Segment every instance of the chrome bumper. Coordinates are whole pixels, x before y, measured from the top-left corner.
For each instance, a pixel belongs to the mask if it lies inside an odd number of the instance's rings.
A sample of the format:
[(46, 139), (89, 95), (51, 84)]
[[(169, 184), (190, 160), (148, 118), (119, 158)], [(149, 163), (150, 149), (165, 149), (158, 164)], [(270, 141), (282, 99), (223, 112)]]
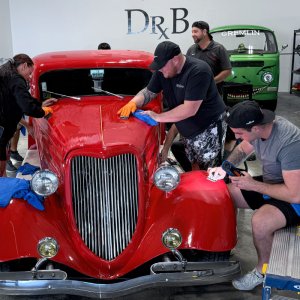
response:
[[(182, 264), (179, 262), (169, 262), (165, 263), (160, 263), (152, 265), (151, 269), (153, 274), (115, 283), (94, 283), (64, 279), (40, 279), (42, 276), (36, 276), (37, 279), (28, 279), (29, 272), (0, 272), (0, 294), (5, 295), (35, 295), (64, 294), (97, 298), (110, 298), (123, 296), (135, 293), (149, 288), (178, 286), (179, 287), (201, 285), (207, 285), (230, 281), (239, 275), (241, 271), (239, 262), (188, 262), (184, 267), (184, 271), (182, 271)], [(58, 273), (63, 272), (58, 270), (52, 270)], [(9, 279), (5, 279), (6, 274)]]

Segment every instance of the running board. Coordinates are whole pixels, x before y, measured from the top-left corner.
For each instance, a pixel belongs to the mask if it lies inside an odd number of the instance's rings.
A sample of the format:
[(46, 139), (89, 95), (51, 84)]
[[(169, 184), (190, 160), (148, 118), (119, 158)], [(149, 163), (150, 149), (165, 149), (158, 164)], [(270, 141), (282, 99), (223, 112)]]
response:
[(276, 288), (282, 290), (289, 290), (298, 293), (300, 292), (300, 226), (294, 226), (281, 229), (275, 232), (271, 252), (270, 258), (264, 281), (263, 290), (263, 300), (286, 300), (290, 299), (294, 300), (295, 299), (282, 296), (271, 296), (271, 289)]
[(273, 241), (272, 248), (269, 265), (268, 264), (267, 274), (271, 274), (279, 276), (295, 278), (296, 279), (300, 279), (300, 226), (291, 227), (285, 228), (275, 232)]

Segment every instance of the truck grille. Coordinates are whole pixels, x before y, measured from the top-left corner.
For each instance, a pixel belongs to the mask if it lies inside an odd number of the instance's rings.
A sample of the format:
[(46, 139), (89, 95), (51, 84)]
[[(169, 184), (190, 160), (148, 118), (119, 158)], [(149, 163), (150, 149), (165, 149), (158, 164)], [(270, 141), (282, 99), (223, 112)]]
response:
[(264, 61), (235, 61), (231, 62), (232, 67), (263, 67), (264, 65)]
[(106, 260), (111, 260), (118, 256), (128, 245), (135, 230), (138, 212), (138, 190), (137, 163), (134, 155), (130, 154), (124, 154), (105, 159), (83, 156), (74, 157), (71, 161), (72, 184), (73, 204), (74, 214), (80, 235), (89, 249), (98, 256)]

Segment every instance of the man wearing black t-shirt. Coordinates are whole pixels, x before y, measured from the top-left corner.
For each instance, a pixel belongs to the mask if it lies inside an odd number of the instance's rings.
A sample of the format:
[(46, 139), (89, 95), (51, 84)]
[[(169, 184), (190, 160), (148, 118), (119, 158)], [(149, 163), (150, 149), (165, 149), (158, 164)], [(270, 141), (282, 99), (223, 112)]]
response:
[(217, 85), (219, 92), (222, 96), (222, 86), (226, 78), (231, 75), (231, 64), (228, 53), (224, 46), (219, 43), (214, 41), (211, 34), (209, 32), (209, 26), (207, 22), (201, 21), (197, 21), (192, 24), (192, 37), (195, 43), (189, 48), (186, 54), (188, 56), (192, 56), (199, 59), (203, 60), (208, 63), (211, 68), (213, 72), (215, 81)]
[(209, 166), (217, 165), (220, 153), (223, 149), (226, 127), (224, 120), (225, 105), (219, 94), (215, 83), (213, 74), (209, 66), (206, 62), (190, 57), (186, 57), (182, 54), (178, 45), (170, 41), (166, 41), (159, 44), (156, 49), (154, 55), (155, 56), (150, 68), (155, 71), (147, 87), (138, 93), (134, 98), (117, 112), (122, 118), (127, 117), (139, 107), (143, 106), (153, 99), (159, 92), (163, 91), (165, 99), (170, 110), (159, 114), (152, 111), (143, 112), (148, 115), (158, 122), (174, 122), (183, 139), (187, 155), (195, 169), (205, 169)]

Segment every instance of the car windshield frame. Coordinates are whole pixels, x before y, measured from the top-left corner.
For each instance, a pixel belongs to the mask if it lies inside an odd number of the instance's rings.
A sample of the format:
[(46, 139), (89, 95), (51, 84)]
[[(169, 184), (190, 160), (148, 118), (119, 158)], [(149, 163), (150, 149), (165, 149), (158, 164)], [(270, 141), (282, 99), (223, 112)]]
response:
[(278, 49), (276, 39), (274, 33), (271, 31), (259, 29), (231, 29), (220, 31), (212, 32), (213, 39), (217, 42), (221, 43), (227, 50), (230, 55), (233, 54), (245, 55), (258, 54), (262, 55), (265, 54), (274, 54), (278, 52)]
[(74, 69), (70, 68), (66, 69), (52, 70), (42, 74), (39, 79), (39, 88), (42, 101), (50, 97), (79, 96), (116, 96), (120, 95), (124, 96), (135, 95), (141, 90), (147, 86), (152, 74), (151, 70), (140, 68), (96, 68), (80, 68)]

